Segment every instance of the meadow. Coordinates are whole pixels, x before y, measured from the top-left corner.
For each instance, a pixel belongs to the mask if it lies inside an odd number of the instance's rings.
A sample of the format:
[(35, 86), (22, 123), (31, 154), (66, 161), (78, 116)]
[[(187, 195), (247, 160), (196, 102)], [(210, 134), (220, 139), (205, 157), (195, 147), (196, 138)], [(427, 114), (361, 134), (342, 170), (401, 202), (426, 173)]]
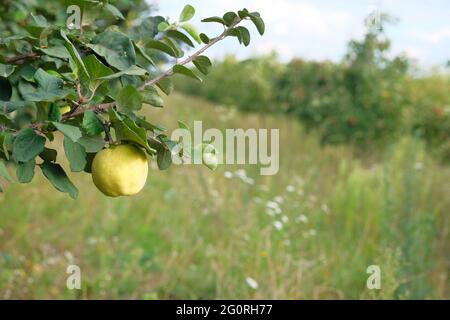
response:
[[(380, 152), (361, 151), (348, 146), (323, 146), (314, 132), (305, 132), (299, 121), (288, 116), (245, 113), (178, 94), (170, 97), (165, 108), (148, 110), (150, 120), (175, 128), (179, 119), (192, 126), (193, 120), (202, 120), (204, 128), (280, 128), (280, 172), (274, 176), (259, 176), (259, 167), (222, 165), (214, 172), (202, 166), (172, 166), (168, 171), (159, 171), (152, 160), (147, 185), (142, 193), (135, 197), (114, 199), (104, 197), (93, 185), (89, 175), (71, 173), (71, 177), (80, 190), (80, 197), (75, 201), (53, 189), (40, 175), (29, 185), (10, 184), (0, 196), (0, 298), (115, 299), (364, 299), (450, 299), (449, 248), (450, 169), (429, 156), (423, 143), (410, 136), (400, 138)], [(66, 268), (70, 263), (81, 267), (82, 290), (66, 289)], [(382, 290), (368, 290), (366, 268), (371, 265), (381, 266)], [(60, 147), (60, 160), (65, 158)]]

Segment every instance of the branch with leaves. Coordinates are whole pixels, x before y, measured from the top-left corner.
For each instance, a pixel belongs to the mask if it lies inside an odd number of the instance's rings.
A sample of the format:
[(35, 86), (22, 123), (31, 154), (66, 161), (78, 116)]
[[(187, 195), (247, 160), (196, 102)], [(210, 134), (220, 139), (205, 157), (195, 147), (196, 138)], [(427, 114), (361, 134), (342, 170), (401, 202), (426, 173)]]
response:
[[(211, 17), (201, 21), (208, 23), (218, 23), (224, 26), (224, 32), (213, 38), (199, 32), (195, 26), (189, 22), (195, 14), (195, 9), (189, 5), (185, 6), (177, 21), (173, 22), (160, 16), (149, 16), (134, 24), (127, 21), (121, 10), (107, 1), (82, 1), (84, 11), (90, 11), (91, 24), (81, 23), (82, 29), (69, 29), (57, 21), (47, 21), (53, 14), (43, 15), (30, 14), (16, 25), (11, 20), (6, 25), (10, 31), (0, 31), (0, 176), (12, 182), (6, 163), (15, 167), (17, 180), (22, 183), (28, 183), (33, 179), (35, 167), (39, 167), (55, 188), (76, 198), (78, 191), (56, 160), (57, 150), (47, 148), (47, 142), (54, 139), (55, 132), (61, 132), (64, 138), (64, 150), (72, 172), (90, 172), (93, 160), (98, 153), (111, 145), (129, 144), (144, 150), (150, 156), (155, 158), (160, 169), (166, 169), (172, 163), (169, 155), (176, 143), (168, 139), (162, 126), (150, 122), (139, 113), (143, 106), (164, 107), (163, 95), (169, 95), (173, 89), (171, 75), (180, 74), (201, 82), (201, 75), (207, 75), (212, 65), (211, 60), (203, 54), (211, 47), (227, 37), (236, 37), (241, 44), (248, 46), (250, 42), (250, 31), (241, 23), (247, 20), (253, 22), (260, 34), (264, 33), (264, 22), (258, 13), (246, 9), (236, 12), (229, 12), (221, 17)], [(162, 73), (159, 66), (165, 65), (175, 60), (175, 64)], [(8, 19), (7, 12), (13, 9), (7, 7), (2, 18)], [(188, 49), (197, 50), (183, 59)], [(36, 8), (30, 7), (28, 12), (34, 12)], [(203, 47), (196, 48), (195, 42)]]

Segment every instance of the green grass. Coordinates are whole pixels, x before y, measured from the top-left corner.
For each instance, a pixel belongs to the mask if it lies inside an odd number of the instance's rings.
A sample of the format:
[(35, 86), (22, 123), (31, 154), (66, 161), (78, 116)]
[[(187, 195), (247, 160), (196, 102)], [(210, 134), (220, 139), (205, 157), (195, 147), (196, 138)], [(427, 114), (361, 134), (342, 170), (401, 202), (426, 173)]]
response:
[[(305, 134), (297, 121), (283, 117), (244, 114), (176, 94), (168, 100), (168, 105), (164, 110), (154, 109), (149, 114), (152, 120), (174, 129), (179, 118), (192, 126), (192, 120), (204, 120), (203, 127), (234, 128), (280, 128), (280, 172), (274, 176), (259, 176), (257, 167), (221, 166), (215, 173), (202, 166), (173, 166), (167, 171), (158, 171), (153, 161), (145, 191), (132, 198), (111, 199), (100, 195), (87, 174), (70, 174), (80, 190), (79, 200), (75, 201), (53, 189), (39, 174), (30, 185), (9, 185), (4, 194), (0, 194), (0, 298), (108, 298), (183, 299), (198, 298), (246, 299), (401, 298), (450, 298), (448, 275), (449, 241), (448, 237), (450, 200), (449, 193), (450, 169), (439, 165), (427, 155), (422, 144), (407, 138), (400, 140), (383, 153), (356, 157), (353, 149), (345, 147), (321, 147), (315, 134)], [(66, 288), (67, 264), (79, 264), (82, 275), (82, 290), (71, 291)], [(379, 265), (382, 273), (382, 290), (366, 290), (366, 268), (373, 264)], [(229, 179), (224, 176), (225, 171), (233, 172), (242, 168), (255, 182), (253, 186), (236, 177)], [(267, 213), (267, 201), (280, 201), (281, 214), (272, 216)], [(246, 277), (254, 278), (259, 285), (256, 289), (248, 285)], [(274, 228), (274, 221), (283, 221), (281, 230)]]

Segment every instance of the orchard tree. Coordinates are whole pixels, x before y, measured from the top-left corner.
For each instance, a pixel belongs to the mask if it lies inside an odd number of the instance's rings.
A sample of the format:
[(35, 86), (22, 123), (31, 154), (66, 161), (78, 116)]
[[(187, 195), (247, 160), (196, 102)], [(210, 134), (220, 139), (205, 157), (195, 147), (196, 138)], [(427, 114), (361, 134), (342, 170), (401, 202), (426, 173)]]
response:
[[(37, 167), (56, 189), (76, 199), (78, 191), (57, 160), (57, 150), (49, 148), (47, 142), (54, 140), (56, 131), (62, 133), (64, 150), (71, 171), (91, 173), (96, 186), (107, 196), (133, 195), (141, 190), (147, 177), (148, 157), (155, 158), (160, 169), (166, 169), (171, 163), (171, 154), (178, 142), (169, 140), (162, 126), (152, 123), (138, 113), (142, 108), (153, 107), (161, 108), (164, 104), (164, 95), (169, 95), (173, 89), (171, 75), (181, 74), (194, 81), (201, 81), (200, 74), (207, 75), (212, 61), (203, 53), (210, 47), (227, 37), (236, 37), (239, 42), (246, 46), (250, 44), (250, 32), (240, 23), (246, 20), (252, 21), (260, 34), (264, 33), (265, 25), (259, 14), (246, 9), (202, 20), (223, 25), (223, 33), (212, 37), (200, 32), (190, 21), (196, 12), (192, 6), (186, 5), (176, 21), (148, 14), (152, 11), (144, 0), (83, 0), (61, 1), (29, 0), (6, 0), (2, 5), (0, 19), (0, 175), (10, 182), (14, 182), (7, 165), (14, 166), (19, 183), (31, 183)], [(188, 56), (184, 58), (186, 48), (194, 48)], [(161, 71), (161, 65), (173, 64)]]

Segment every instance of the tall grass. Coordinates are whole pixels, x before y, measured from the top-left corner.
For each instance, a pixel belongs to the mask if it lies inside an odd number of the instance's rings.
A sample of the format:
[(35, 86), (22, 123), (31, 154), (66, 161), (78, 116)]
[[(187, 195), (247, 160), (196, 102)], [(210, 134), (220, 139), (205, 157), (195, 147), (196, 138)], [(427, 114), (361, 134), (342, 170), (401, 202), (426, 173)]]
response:
[[(72, 178), (81, 189), (77, 202), (57, 192), (40, 176), (29, 186), (10, 185), (0, 199), (0, 298), (225, 298), (282, 298), (286, 299), (361, 298), (450, 298), (448, 274), (449, 242), (448, 236), (450, 199), (449, 194), (450, 169), (437, 164), (428, 157), (422, 144), (412, 138), (404, 138), (381, 154), (355, 155), (352, 149), (345, 147), (321, 147), (317, 136), (305, 133), (296, 121), (280, 116), (267, 116), (241, 113), (176, 94), (168, 100), (168, 106), (163, 110), (156, 109), (149, 112), (149, 118), (175, 128), (177, 118), (191, 125), (193, 120), (204, 120), (203, 127), (234, 128), (280, 128), (280, 172), (274, 176), (259, 176), (256, 166), (222, 166), (214, 173), (201, 166), (177, 166), (163, 172), (157, 170), (153, 161), (146, 189), (134, 198), (107, 199), (95, 189), (88, 175), (72, 174)], [(70, 264), (80, 265), (82, 277), (82, 290), (68, 290), (66, 268)], [(382, 290), (368, 290), (366, 267), (373, 264), (381, 266)]]

